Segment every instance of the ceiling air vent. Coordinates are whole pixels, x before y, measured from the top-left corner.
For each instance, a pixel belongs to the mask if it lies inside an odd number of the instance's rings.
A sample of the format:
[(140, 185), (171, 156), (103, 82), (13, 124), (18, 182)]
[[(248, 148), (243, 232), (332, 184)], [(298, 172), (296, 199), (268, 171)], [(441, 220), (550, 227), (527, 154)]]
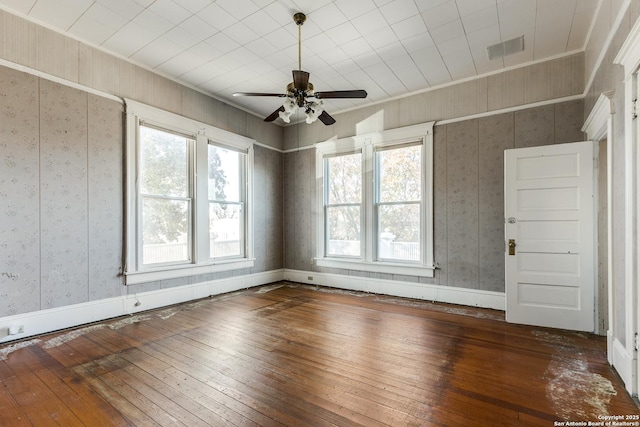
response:
[(504, 57), (524, 50), (524, 35), (519, 37), (495, 44), (487, 47), (488, 56), (489, 60), (491, 60)]

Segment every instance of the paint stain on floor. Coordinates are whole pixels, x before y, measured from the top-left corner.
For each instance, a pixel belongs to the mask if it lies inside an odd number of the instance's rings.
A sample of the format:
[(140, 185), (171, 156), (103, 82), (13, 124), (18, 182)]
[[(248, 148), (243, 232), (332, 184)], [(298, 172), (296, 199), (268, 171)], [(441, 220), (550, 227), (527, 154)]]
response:
[(9, 354), (26, 347), (39, 343), (40, 339), (35, 338), (30, 340), (17, 342), (18, 343), (8, 345), (5, 347), (0, 348), (0, 361), (6, 360)]
[(589, 372), (588, 361), (585, 354), (572, 345), (573, 340), (581, 338), (582, 334), (576, 333), (572, 336), (561, 335), (543, 331), (535, 331), (534, 335), (541, 344), (553, 348), (555, 352), (544, 374), (544, 378), (548, 381), (546, 389), (546, 397), (552, 404), (558, 417), (563, 420), (583, 421), (590, 420), (597, 420), (599, 415), (607, 415), (611, 399), (617, 392), (611, 381), (597, 373)]

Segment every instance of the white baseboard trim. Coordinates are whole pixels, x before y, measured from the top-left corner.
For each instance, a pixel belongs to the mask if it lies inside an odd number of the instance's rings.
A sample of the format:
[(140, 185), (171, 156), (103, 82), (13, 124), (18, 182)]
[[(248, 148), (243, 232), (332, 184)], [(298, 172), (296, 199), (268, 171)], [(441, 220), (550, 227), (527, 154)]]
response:
[(344, 289), (380, 294), (419, 299), (470, 306), (505, 310), (505, 293), (497, 292), (418, 283), (388, 280), (354, 276), (331, 274), (296, 270), (284, 269), (284, 279), (307, 284), (320, 285)]
[[(243, 289), (283, 280), (284, 273), (282, 269), (248, 275), (237, 276), (189, 285), (134, 294), (71, 305), (63, 307), (38, 311), (0, 318), (0, 343), (22, 339), (98, 321), (158, 308), (211, 296)], [(21, 326), (25, 332), (9, 335), (10, 326)]]
[[(282, 280), (288, 280), (301, 283), (326, 286), (358, 291), (456, 304), (505, 310), (505, 298), (504, 293), (380, 279), (283, 269), (241, 276), (237, 276), (200, 283), (116, 297), (0, 318), (0, 343), (22, 339), (77, 326), (172, 305), (257, 286)], [(25, 332), (9, 335), (10, 326), (20, 326)]]
[(624, 345), (615, 337), (613, 340), (612, 362), (612, 364), (624, 383), (626, 389), (631, 395), (633, 392), (633, 385), (635, 365), (633, 355), (629, 353)]
[(611, 330), (607, 330), (607, 358), (609, 365), (613, 365), (614, 340), (613, 333)]

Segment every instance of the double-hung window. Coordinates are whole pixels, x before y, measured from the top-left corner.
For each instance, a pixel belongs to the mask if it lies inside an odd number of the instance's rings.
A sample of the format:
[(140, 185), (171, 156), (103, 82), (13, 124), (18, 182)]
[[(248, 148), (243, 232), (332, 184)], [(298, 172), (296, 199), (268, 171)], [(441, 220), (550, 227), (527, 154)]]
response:
[(253, 140), (133, 101), (127, 100), (127, 152), (126, 255), (125, 275), (127, 284), (132, 284), (249, 267), (253, 266), (251, 218), (251, 177), (253, 158)]
[(192, 200), (192, 187), (190, 178), (191, 162), (191, 155), (195, 138), (156, 128), (140, 123), (139, 128), (139, 150), (140, 154), (139, 171), (140, 180), (139, 193), (139, 204), (141, 228), (141, 255), (143, 265), (155, 265), (188, 262), (192, 259), (191, 243), (193, 237), (191, 232)]
[(326, 235), (326, 252), (328, 256), (343, 257), (360, 257), (363, 249), (361, 236), (362, 218), (362, 152), (344, 153), (327, 156), (324, 161), (324, 171), (326, 179), (324, 212)]
[(208, 147), (208, 188), (209, 210), (209, 231), (210, 239), (209, 252), (212, 259), (244, 256), (245, 250), (244, 240), (245, 230), (245, 194), (243, 190), (246, 186), (245, 180), (246, 158), (246, 153), (222, 146), (218, 146), (210, 143)]
[(423, 160), (423, 143), (418, 141), (409, 143), (374, 147), (374, 165), (375, 203), (374, 207), (375, 227), (375, 234), (377, 238), (377, 245), (376, 260), (385, 261), (420, 262), (421, 257), (423, 194), (423, 173), (424, 169)]
[(419, 125), (321, 143), (317, 144), (317, 169), (322, 177), (317, 188), (320, 217), (317, 223), (318, 235), (316, 263), (321, 266), (366, 271), (433, 277), (433, 203), (432, 188), (433, 122)]

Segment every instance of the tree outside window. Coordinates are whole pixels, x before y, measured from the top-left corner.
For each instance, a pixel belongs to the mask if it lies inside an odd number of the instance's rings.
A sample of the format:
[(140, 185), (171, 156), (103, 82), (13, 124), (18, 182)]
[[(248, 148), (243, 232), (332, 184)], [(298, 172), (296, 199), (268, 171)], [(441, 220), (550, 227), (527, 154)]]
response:
[(362, 167), (361, 153), (334, 156), (325, 159), (325, 165), (328, 184), (326, 198), (327, 202), (325, 208), (327, 235), (327, 254), (337, 256), (351, 256), (358, 257), (361, 253), (361, 231)]
[(189, 180), (189, 150), (194, 141), (186, 137), (146, 126), (140, 126), (140, 182), (142, 237), (142, 255), (144, 264), (154, 264), (179, 261), (188, 261), (190, 257), (190, 245), (191, 237), (189, 231), (191, 208), (191, 192)]
[(208, 178), (210, 253), (210, 258), (219, 258), (244, 255), (244, 193), (242, 189), (246, 155), (236, 151), (210, 144), (208, 144)]
[(377, 213), (378, 247), (378, 259), (420, 261), (421, 210), (422, 188), (422, 153), (420, 144), (376, 151)]

